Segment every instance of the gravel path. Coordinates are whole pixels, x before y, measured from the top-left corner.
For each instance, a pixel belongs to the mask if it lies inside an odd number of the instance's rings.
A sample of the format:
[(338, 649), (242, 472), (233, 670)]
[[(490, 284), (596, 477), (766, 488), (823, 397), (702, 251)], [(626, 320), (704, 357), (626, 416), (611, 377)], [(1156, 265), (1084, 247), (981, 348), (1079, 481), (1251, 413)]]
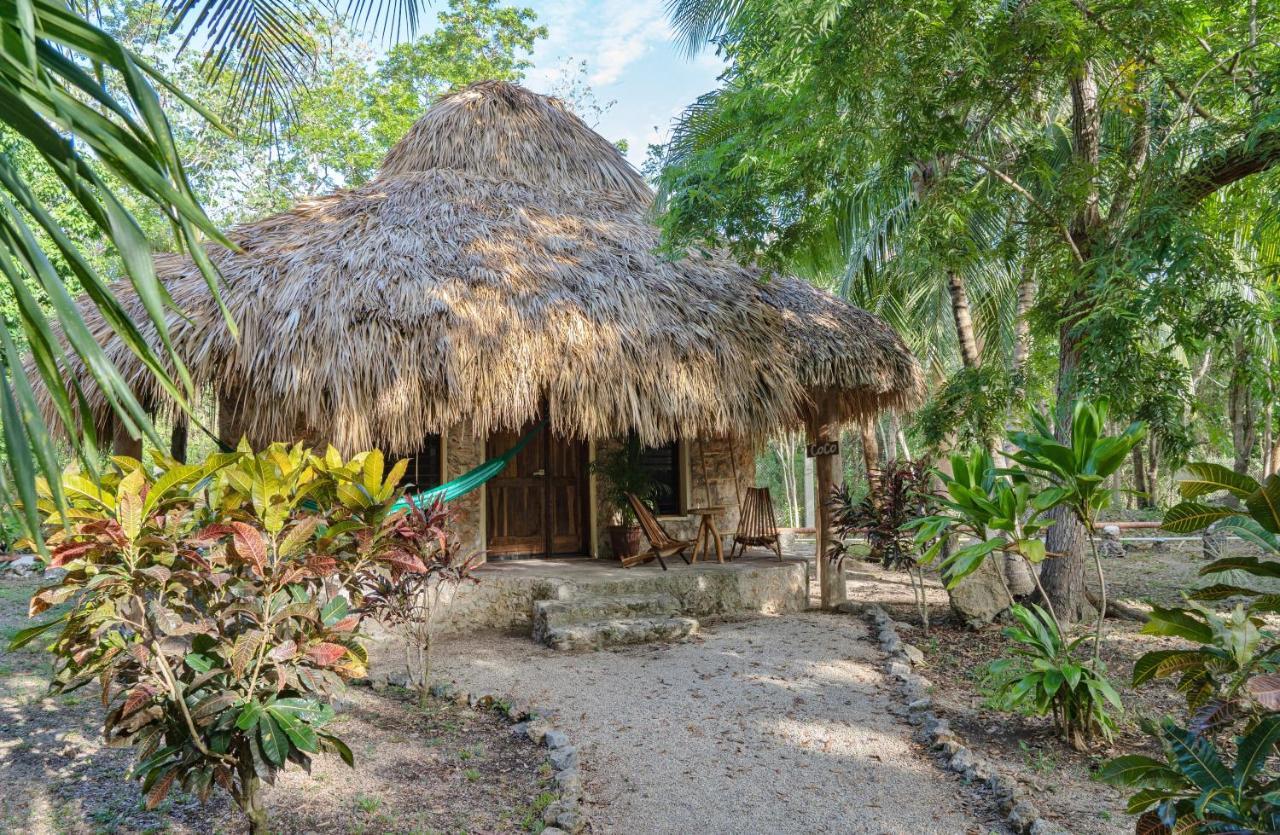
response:
[(893, 698), (863, 623), (855, 617), (807, 613), (703, 627), (700, 638), (681, 644), (582, 654), (555, 653), (514, 635), (485, 634), (445, 638), (439, 645), (436, 670), (470, 688), (509, 693), (559, 710), (559, 721), (582, 750), (590, 816), (595, 832), (653, 835), (660, 833), (958, 833), (987, 831), (964, 810), (964, 793), (958, 782), (937, 769), (910, 741), (911, 727), (887, 712)]

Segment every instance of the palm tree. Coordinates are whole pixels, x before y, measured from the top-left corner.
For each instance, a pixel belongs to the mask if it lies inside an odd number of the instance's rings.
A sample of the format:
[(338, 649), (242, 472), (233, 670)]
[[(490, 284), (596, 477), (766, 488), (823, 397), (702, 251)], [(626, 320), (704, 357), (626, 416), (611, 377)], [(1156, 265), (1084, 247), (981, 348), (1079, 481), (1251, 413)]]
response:
[[(12, 153), (0, 155), (0, 272), (16, 297), (16, 322), (7, 322), (0, 348), (0, 422), (8, 465), (7, 485), (21, 501), (29, 528), (37, 529), (35, 479), (39, 472), (52, 477), (60, 470), (57, 451), (37, 408), (11, 327), (21, 327), (39, 377), (52, 394), (58, 417), (78, 454), (91, 466), (99, 447), (91, 423), (80, 419), (83, 393), (61, 379), (64, 344), (54, 336), (55, 324), (110, 400), (126, 432), (158, 440), (145, 410), (90, 334), (56, 263), (62, 263), (109, 325), (129, 344), (176, 402), (186, 407), (193, 395), (191, 381), (170, 340), (165, 318), (177, 312), (153, 268), (151, 249), (131, 204), (158, 211), (170, 224), (176, 246), (192, 256), (219, 302), (219, 278), (199, 244), (203, 239), (231, 245), (201, 208), (190, 187), (157, 91), (164, 89), (220, 128), (217, 117), (177, 89), (170, 80), (91, 21), (97, 3), (68, 4), (62, 0), (17, 0), (0, 10), (3, 61), (0, 65), (0, 119), (22, 150), (30, 150), (50, 168), (118, 256), (120, 276), (128, 280), (145, 306), (148, 323), (132, 322), (111, 290), (110, 277), (100, 273), (29, 181)], [(204, 71), (211, 76), (233, 73), (239, 109), (256, 111), (264, 120), (288, 105), (288, 80), (311, 55), (306, 25), (309, 5), (271, 0), (167, 0), (168, 26), (205, 50)], [(347, 12), (397, 33), (416, 24), (417, 0), (348, 0)], [(140, 327), (147, 323), (157, 339), (144, 340)], [(56, 477), (50, 479), (56, 502), (63, 504)]]

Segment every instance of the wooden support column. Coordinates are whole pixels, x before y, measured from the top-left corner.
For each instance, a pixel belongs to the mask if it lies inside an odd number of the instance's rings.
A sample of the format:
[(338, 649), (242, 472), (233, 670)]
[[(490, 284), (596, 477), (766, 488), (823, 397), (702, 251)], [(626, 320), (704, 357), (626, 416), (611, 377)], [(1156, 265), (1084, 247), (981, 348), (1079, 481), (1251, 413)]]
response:
[[(833, 522), (830, 500), (836, 485), (838, 454), (834, 450), (829, 454), (815, 456), (817, 528), (816, 566), (821, 608), (830, 609), (844, 602), (848, 597), (843, 569), (832, 563), (828, 557), (834, 542)], [(838, 426), (832, 421), (830, 407), (824, 402), (819, 402), (816, 415), (809, 425), (807, 434), (809, 444), (837, 444), (839, 436)]]
[(142, 456), (142, 438), (134, 438), (128, 432), (121, 421), (117, 418), (114, 422), (114, 426), (112, 442), (112, 450), (115, 455), (127, 456), (141, 460)]
[(185, 417), (179, 416), (175, 421), (171, 432), (170, 445), (170, 453), (172, 457), (181, 463), (186, 463), (188, 442), (188, 423)]

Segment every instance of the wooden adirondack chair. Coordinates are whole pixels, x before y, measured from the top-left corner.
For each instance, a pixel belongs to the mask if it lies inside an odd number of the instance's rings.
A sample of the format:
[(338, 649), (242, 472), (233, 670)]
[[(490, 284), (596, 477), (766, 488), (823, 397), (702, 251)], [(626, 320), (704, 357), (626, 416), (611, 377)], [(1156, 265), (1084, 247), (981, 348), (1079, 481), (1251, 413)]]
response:
[(663, 558), (675, 555), (680, 556), (687, 565), (690, 561), (684, 552), (693, 546), (694, 542), (690, 540), (681, 540), (673, 538), (665, 531), (648, 507), (635, 494), (628, 494), (627, 498), (650, 545), (649, 550), (633, 556), (622, 559), (624, 569), (656, 558), (663, 570), (668, 570)]
[(762, 487), (749, 487), (746, 492), (740, 511), (739, 526), (734, 538), (734, 545), (731, 551), (731, 559), (745, 552), (746, 547), (752, 546), (772, 548), (781, 562), (782, 556), (776, 519), (769, 489)]

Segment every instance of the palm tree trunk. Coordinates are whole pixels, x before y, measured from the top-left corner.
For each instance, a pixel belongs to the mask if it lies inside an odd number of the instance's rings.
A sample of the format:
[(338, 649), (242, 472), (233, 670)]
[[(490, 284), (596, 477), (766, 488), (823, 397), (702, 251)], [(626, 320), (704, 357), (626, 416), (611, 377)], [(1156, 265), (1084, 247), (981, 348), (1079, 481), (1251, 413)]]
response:
[(950, 296), (954, 322), (962, 361), (965, 368), (971, 369), (979, 367), (979, 355), (966, 288), (960, 274), (951, 270), (948, 274), (948, 289)]

